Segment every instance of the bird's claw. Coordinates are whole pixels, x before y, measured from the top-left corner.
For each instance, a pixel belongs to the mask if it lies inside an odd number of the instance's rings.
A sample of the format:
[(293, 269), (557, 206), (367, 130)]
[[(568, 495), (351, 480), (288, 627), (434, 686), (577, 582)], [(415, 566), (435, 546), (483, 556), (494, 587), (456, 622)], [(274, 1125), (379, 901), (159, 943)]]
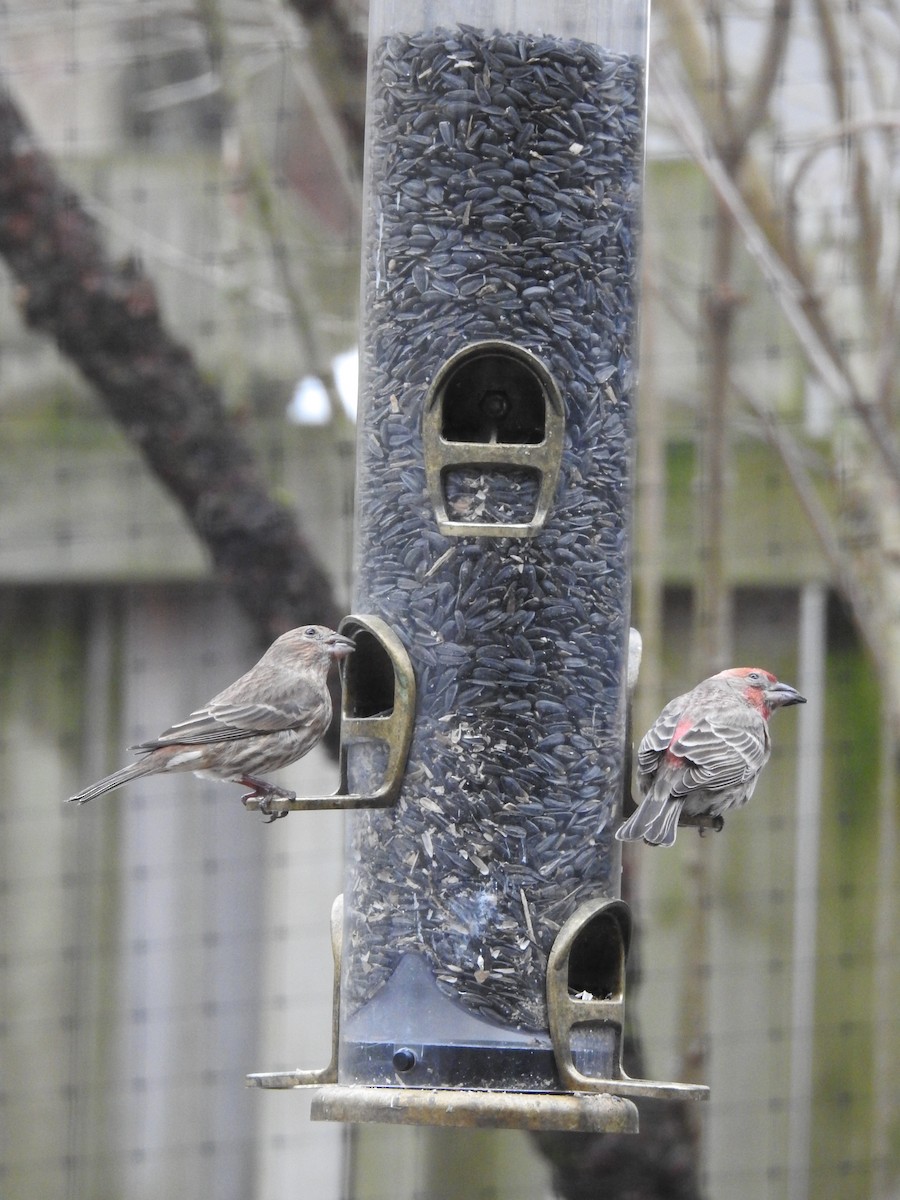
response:
[(264, 823), (269, 824), (288, 815), (288, 810), (273, 811), (270, 805), (273, 799), (295, 799), (295, 793), (278, 791), (273, 791), (264, 795), (255, 791), (251, 791), (240, 798), (245, 807), (251, 802), (255, 802), (257, 809), (266, 819)]
[(718, 814), (708, 818), (708, 823), (698, 825), (698, 833), (699, 837), (703, 838), (711, 831), (717, 833), (721, 832), (724, 828), (724, 818)]

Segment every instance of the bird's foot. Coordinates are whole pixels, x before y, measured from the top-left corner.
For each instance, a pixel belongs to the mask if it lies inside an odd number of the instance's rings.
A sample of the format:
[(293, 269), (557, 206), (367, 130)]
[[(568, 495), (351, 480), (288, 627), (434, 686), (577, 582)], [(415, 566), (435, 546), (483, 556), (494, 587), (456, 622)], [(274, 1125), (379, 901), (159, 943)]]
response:
[(720, 815), (706, 817), (707, 824), (698, 824), (698, 834), (701, 838), (705, 837), (710, 830), (717, 833), (724, 829), (724, 818)]
[(248, 807), (252, 801), (254, 807), (267, 818), (264, 823), (269, 824), (288, 815), (288, 809), (273, 810), (272, 802), (276, 800), (287, 800), (292, 801), (296, 799), (296, 793), (275, 786), (263, 780), (258, 780), (252, 777), (246, 776), (239, 781), (254, 789), (241, 797), (242, 804)]
[(282, 799), (295, 799), (295, 793), (278, 791), (262, 794), (255, 792), (248, 793), (241, 798), (243, 803), (246, 807), (250, 802), (254, 802), (254, 808), (266, 817), (264, 823), (269, 824), (288, 815), (288, 810), (273, 810), (271, 806), (273, 800)]
[(279, 819), (288, 816), (288, 810), (272, 811), (270, 807), (270, 801), (273, 797), (266, 797), (260, 801), (258, 809), (266, 818), (263, 823), (270, 824)]
[(682, 813), (679, 819), (679, 826), (694, 827), (698, 829), (698, 834), (702, 837), (711, 830), (715, 832), (721, 832), (724, 827), (724, 818), (718, 814), (703, 813), (689, 814)]

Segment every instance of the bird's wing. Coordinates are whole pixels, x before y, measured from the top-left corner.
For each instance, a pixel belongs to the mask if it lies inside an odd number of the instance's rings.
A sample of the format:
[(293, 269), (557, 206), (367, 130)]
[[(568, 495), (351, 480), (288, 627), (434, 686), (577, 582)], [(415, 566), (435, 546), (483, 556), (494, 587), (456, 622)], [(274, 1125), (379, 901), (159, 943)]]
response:
[(263, 699), (252, 703), (213, 701), (207, 709), (215, 719), (227, 725), (253, 731), (270, 732), (300, 728), (322, 713), (323, 707), (327, 707), (330, 715), (330, 698), (326, 688), (319, 688), (309, 681), (300, 681), (295, 683), (289, 696)]
[(236, 740), (262, 733), (270, 733), (300, 728), (308, 723), (313, 715), (318, 716), (327, 702), (327, 691), (323, 696), (313, 684), (300, 681), (294, 688), (290, 696), (271, 702), (225, 702), (216, 698), (204, 708), (194, 712), (185, 720), (174, 724), (156, 739), (132, 748), (146, 750), (162, 745), (180, 744), (196, 745)]
[(747, 782), (755, 777), (766, 763), (770, 750), (766, 721), (754, 714), (749, 714), (746, 721), (726, 723), (714, 717), (703, 717), (679, 733), (670, 748), (672, 754), (685, 760), (683, 774), (673, 791), (674, 795), (684, 795), (696, 789), (719, 790)]
[(652, 726), (643, 737), (639, 746), (637, 757), (639, 781), (646, 782), (647, 778), (654, 775), (658, 767), (660, 758), (667, 750), (674, 736), (683, 708), (686, 696), (679, 696), (668, 703), (663, 709)]

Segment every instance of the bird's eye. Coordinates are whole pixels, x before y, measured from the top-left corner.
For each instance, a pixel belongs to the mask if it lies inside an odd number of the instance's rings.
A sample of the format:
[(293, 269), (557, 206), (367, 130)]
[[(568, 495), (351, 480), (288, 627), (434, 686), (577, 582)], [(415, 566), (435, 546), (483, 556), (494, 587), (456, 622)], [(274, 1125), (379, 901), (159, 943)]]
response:
[(304, 631), (305, 635), (311, 637), (315, 636), (316, 632), (316, 628), (313, 626), (309, 626)]
[(761, 677), (759, 673), (754, 671), (749, 674), (748, 678), (751, 682), (756, 684), (761, 682)]

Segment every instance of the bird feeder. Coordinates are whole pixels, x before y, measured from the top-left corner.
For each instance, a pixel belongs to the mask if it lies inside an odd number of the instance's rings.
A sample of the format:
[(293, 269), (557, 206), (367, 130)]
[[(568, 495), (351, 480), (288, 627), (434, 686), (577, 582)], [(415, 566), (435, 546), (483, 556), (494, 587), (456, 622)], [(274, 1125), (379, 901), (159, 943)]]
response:
[[(327, 1069), (252, 1076), (261, 1087), (319, 1086), (313, 1118), (619, 1131), (636, 1129), (635, 1095), (703, 1096), (705, 1087), (629, 1080), (621, 1067), (625, 964), (631, 919), (619, 896), (620, 852), (614, 837), (624, 786), (630, 597), (629, 576), (638, 247), (645, 114), (646, 0), (610, 0), (605, 5), (459, 0), (436, 7), (411, 0), (375, 0), (371, 7), (364, 233), (355, 600), (377, 680), (356, 653), (345, 669), (342, 783), (348, 806), (345, 889), (333, 923), (336, 973), (335, 1051)], [(374, 722), (388, 714), (409, 741), (392, 757)], [(400, 785), (385, 792), (385, 779), (402, 759)]]

